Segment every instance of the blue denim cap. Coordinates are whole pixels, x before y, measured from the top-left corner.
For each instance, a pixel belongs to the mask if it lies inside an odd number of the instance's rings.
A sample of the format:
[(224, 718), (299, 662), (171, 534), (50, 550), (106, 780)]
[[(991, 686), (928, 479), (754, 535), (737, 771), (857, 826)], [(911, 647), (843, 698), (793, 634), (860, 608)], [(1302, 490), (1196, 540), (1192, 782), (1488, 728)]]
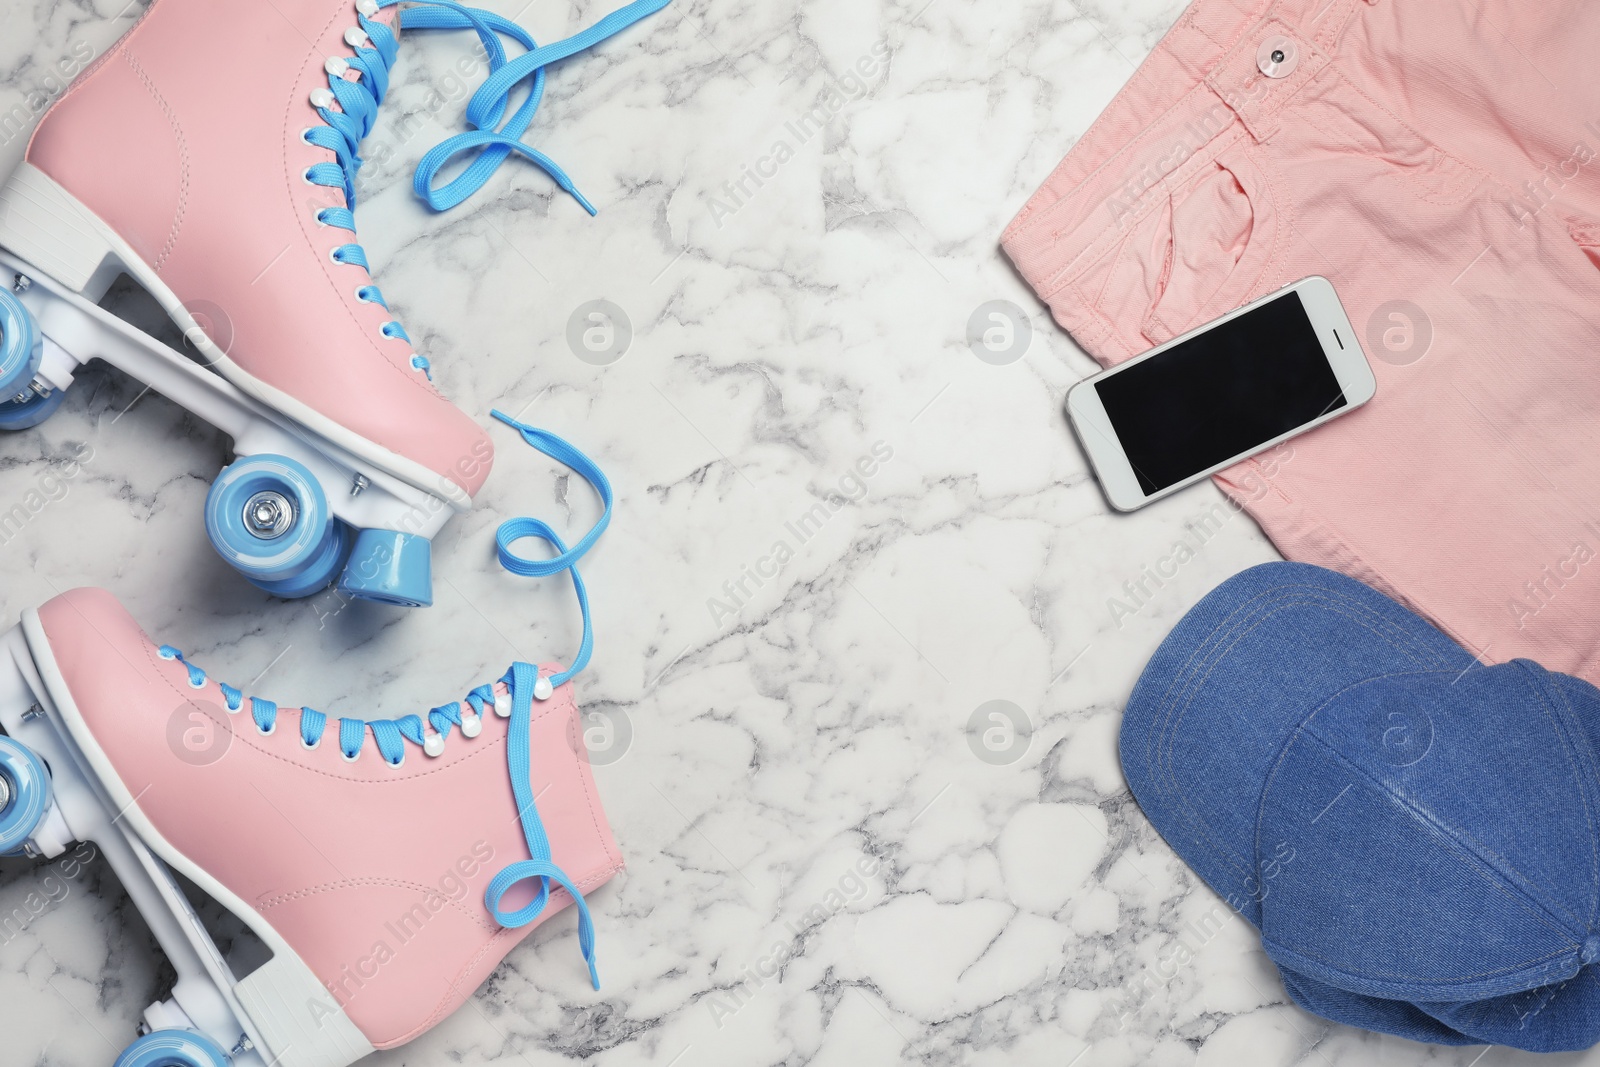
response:
[(1414, 613), (1357, 581), (1317, 567), (1279, 562), (1254, 568), (1224, 583), (1190, 612), (1157, 650), (1128, 703), (1120, 738), (1123, 771), (1143, 811), (1180, 857), (1254, 926), (1296, 1004), (1336, 1022), (1438, 1044), (1496, 1044), (1540, 1052), (1584, 1049), (1600, 1036), (1600, 760), (1600, 692), (1587, 683), (1522, 660), (1489, 668)]

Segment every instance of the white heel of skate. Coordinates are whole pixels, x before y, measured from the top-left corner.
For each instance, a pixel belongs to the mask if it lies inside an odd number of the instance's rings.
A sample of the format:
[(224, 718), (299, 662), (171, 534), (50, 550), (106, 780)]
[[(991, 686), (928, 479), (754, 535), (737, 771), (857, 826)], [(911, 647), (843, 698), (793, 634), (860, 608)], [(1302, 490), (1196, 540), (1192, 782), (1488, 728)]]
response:
[[(427, 476), (347, 431), (318, 433), (247, 394), (225, 379), (116, 318), (93, 303), (132, 255), (109, 230), (44, 175), (25, 163), (0, 193), (0, 380), (0, 430), (21, 430), (42, 422), (60, 405), (80, 366), (101, 358), (230, 435), (237, 458), (215, 481), (206, 506), (207, 533), (221, 556), (261, 589), (289, 598), (313, 595), (335, 581), (352, 596), (406, 606), (431, 604), (431, 540), (454, 513), (469, 510), (471, 499), (449, 479)], [(205, 337), (198, 323), (192, 331), (198, 342)]]
[[(117, 1067), (344, 1067), (374, 1050), (296, 953), (246, 904), (177, 852), (155, 832), (86, 730), (50, 653), (35, 612), (29, 610), (20, 625), (0, 635), (0, 739), (0, 846), (38, 856), (59, 856), (72, 842), (93, 842), (109, 862), (179, 976), (169, 999), (146, 1008), (141, 1034), (117, 1059)], [(174, 878), (176, 869), (251, 928), (274, 954), (271, 961), (237, 980)]]
[(36, 168), (24, 162), (0, 191), (0, 243), (67, 287), (93, 301), (100, 300), (121, 271), (113, 239), (101, 222), (74, 198)]

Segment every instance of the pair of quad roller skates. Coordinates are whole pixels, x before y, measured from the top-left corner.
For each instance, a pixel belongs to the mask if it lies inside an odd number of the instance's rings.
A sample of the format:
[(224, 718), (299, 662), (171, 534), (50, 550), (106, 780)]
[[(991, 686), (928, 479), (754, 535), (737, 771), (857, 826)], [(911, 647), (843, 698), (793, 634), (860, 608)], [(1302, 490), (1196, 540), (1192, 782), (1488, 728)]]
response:
[[(441, 144), (418, 171), (417, 192), (439, 209), (468, 197), (512, 154), (532, 160), (589, 208), (557, 165), (520, 141), (542, 96), (546, 69), (664, 7), (669, 0), (636, 0), (578, 36), (544, 47), (503, 16), (442, 1), (396, 9), (397, 0), (153, 0), (135, 27), (71, 86), (44, 118), (19, 169), (0, 190), (0, 431), (25, 432), (57, 411), (82, 365), (102, 359), (226, 432), (237, 456), (210, 487), (203, 521), (214, 548), (251, 583), (282, 598), (305, 597), (335, 585), (347, 596), (414, 608), (431, 604), (431, 540), (485, 483), (494, 455), (486, 432), (433, 388), (430, 369), (369, 278), (354, 219), (359, 144), (372, 128), (406, 29), (468, 30), (480, 37), (491, 73), (467, 109), (475, 130)], [(417, 1037), (461, 1005), (521, 938), (562, 910), (575, 910), (578, 946), (598, 989), (593, 926), (583, 897), (622, 868), (582, 748), (571, 682), (592, 649), (587, 600), (576, 566), (609, 521), (612, 491), (597, 467), (570, 444), (496, 413), (528, 443), (579, 471), (606, 504), (601, 522), (571, 548), (538, 519), (508, 522), (497, 537), (502, 564), (522, 576), (570, 575), (583, 611), (584, 638), (571, 666), (519, 664), (459, 700), (393, 720), (333, 719), (309, 707), (288, 708), (211, 679), (178, 650), (152, 642), (108, 592), (78, 589), (26, 613), (0, 644), (0, 853), (53, 858), (77, 841), (93, 841), (112, 865), (179, 975), (170, 997), (153, 1005), (115, 1067), (338, 1067)], [(200, 358), (179, 353), (102, 310), (96, 302), (125, 273), (162, 303)], [(224, 957), (184, 893), (185, 881), (221, 903), (271, 955), (244, 968)], [(525, 536), (547, 540), (555, 557), (531, 562), (511, 550)], [(438, 168), (461, 154), (473, 158), (449, 183), (433, 185)]]

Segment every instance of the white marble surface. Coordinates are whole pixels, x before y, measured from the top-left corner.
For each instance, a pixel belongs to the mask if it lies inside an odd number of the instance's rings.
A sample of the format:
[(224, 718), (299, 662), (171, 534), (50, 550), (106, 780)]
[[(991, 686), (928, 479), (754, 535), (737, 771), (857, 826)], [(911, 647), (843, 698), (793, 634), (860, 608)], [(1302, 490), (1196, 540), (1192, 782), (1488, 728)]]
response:
[[(1247, 518), (1234, 518), (1137, 615), (1116, 621), (1107, 604), (1221, 498), (1201, 487), (1128, 519), (1109, 514), (1059, 413), (1064, 392), (1091, 364), (1044, 315), (996, 248), (1004, 224), (1182, 10), (1180, 0), (959, 2), (681, 0), (644, 27), (554, 74), (533, 142), (565, 164), (602, 212), (592, 221), (531, 167), (509, 167), (470, 206), (435, 217), (410, 196), (409, 165), (458, 121), (442, 73), (468, 46), (435, 36), (407, 43), (382, 129), (393, 155), (367, 172), (361, 234), (384, 290), (433, 359), (445, 391), (481, 419), (500, 404), (573, 439), (600, 459), (620, 491), (616, 522), (587, 567), (600, 642), (579, 698), (618, 730), (597, 775), (630, 870), (594, 896), (607, 988), (590, 993), (570, 958), (569, 914), (516, 950), (472, 1004), (421, 1039), (370, 1063), (800, 1064), (1507, 1064), (1534, 1060), (1502, 1049), (1435, 1049), (1330, 1025), (1294, 1009), (1242, 920), (1207, 939), (1185, 931), (1222, 907), (1156, 837), (1125, 789), (1114, 750), (1121, 707), (1143, 662), (1180, 613), (1226, 576), (1275, 554)], [(0, 620), (79, 583), (112, 588), (152, 633), (271, 696), (337, 713), (398, 714), (454, 697), (516, 656), (567, 655), (578, 631), (564, 584), (516, 581), (493, 564), (493, 527), (508, 515), (541, 514), (581, 531), (595, 515), (589, 493), (497, 430), (501, 460), (476, 513), (451, 525), (436, 546), (439, 603), (426, 613), (269, 601), (236, 578), (207, 547), (199, 508), (228, 442), (155, 395), (118, 376), (95, 370), (42, 430), (0, 439), (0, 504), (23, 498), (74, 447), (88, 442), (95, 459), (0, 552)], [(61, 898), (0, 952), (0, 1064), (107, 1065), (170, 977), (141, 921), (100, 864), (67, 881), (42, 866), (0, 859), (0, 914), (38, 893)], [(8, 0), (0, 15), (0, 115), (50, 94), (56, 60), (101, 51), (132, 23), (139, 0)], [(607, 368), (577, 360), (563, 338), (572, 310), (599, 297), (621, 306), (636, 330), (631, 351)], [(965, 342), (969, 315), (991, 299), (1026, 307), (1035, 333), (1024, 359), (1002, 367), (979, 361)], [(993, 699), (1014, 702), (1032, 726), (1010, 763), (974, 755), (973, 712)], [(495, 0), (543, 40), (593, 22), (608, 5)], [(804, 541), (786, 527), (842, 488), (849, 499)], [(814, 133), (793, 127), (832, 87), (840, 106)], [(893, 454), (860, 488), (844, 478), (873, 449)], [(744, 576), (782, 541), (794, 557), (758, 582)], [(20, 158), (20, 137), (0, 143), (0, 168)], [(881, 60), (868, 78), (839, 82), (861, 60)], [(425, 123), (409, 140), (392, 134), (405, 115)], [(160, 321), (126, 295), (121, 312)]]

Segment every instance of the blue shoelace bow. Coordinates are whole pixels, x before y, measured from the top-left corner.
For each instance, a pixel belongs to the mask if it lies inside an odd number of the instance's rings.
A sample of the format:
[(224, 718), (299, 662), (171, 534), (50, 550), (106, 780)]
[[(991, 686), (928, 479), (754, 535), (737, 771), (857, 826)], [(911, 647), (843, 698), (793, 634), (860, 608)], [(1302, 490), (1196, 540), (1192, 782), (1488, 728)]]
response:
[[(577, 189), (565, 171), (547, 156), (521, 141), (543, 98), (547, 66), (590, 48), (665, 7), (671, 0), (636, 0), (574, 36), (540, 48), (526, 29), (495, 13), (445, 0), (418, 0), (399, 17), (405, 29), (473, 30), (483, 43), (491, 73), (470, 99), (465, 116), (474, 130), (449, 137), (424, 155), (414, 175), (414, 191), (436, 211), (450, 210), (474, 195), (512, 154), (520, 155), (536, 164), (593, 216), (597, 209)], [(328, 60), (328, 95), (312, 97), (324, 125), (311, 127), (302, 136), (307, 143), (332, 151), (336, 160), (312, 165), (304, 175), (311, 184), (343, 190), (345, 206), (320, 209), (317, 222), (350, 232), (353, 240), (333, 250), (334, 261), (370, 269), (364, 248), (355, 241), (356, 176), (362, 164), (358, 147), (371, 131), (389, 85), (390, 72), (398, 54), (398, 39), (389, 26), (358, 12), (359, 30), (345, 37), (355, 56)], [(433, 185), (438, 173), (456, 157), (469, 153), (478, 153), (465, 170), (442, 186)], [(368, 284), (357, 289), (357, 299), (389, 308), (378, 287)], [(401, 323), (391, 319), (381, 326), (384, 336), (411, 342)], [(522, 82), (530, 83), (520, 106), (507, 118), (511, 95)], [(527, 51), (509, 60), (500, 36), (516, 40)], [(431, 365), (424, 356), (413, 354), (411, 366), (431, 377)], [(403, 0), (378, 0), (371, 13)]]
[[(586, 590), (576, 565), (610, 525), (614, 497), (609, 481), (589, 457), (557, 435), (523, 424), (497, 410), (493, 417), (518, 430), (526, 443), (572, 469), (591, 484), (605, 507), (601, 516), (587, 534), (569, 547), (549, 524), (533, 518), (510, 519), (499, 527), (496, 537), (498, 559), (509, 572), (528, 577), (543, 577), (569, 571), (582, 615), (582, 639), (571, 666), (546, 678), (535, 665), (516, 661), (499, 680), (508, 690), (502, 698), (491, 683), (476, 687), (463, 700), (429, 710), (425, 722), (418, 714), (387, 720), (348, 718), (338, 719), (338, 744), (344, 759), (357, 760), (370, 732), (382, 757), (396, 768), (404, 762), (407, 741), (433, 756), (440, 755), (453, 728), (460, 728), (466, 738), (478, 736), (481, 718), (489, 711), (509, 718), (507, 742), (508, 773), (530, 857), (504, 867), (487, 886), (484, 901), (496, 921), (506, 928), (521, 928), (536, 920), (548, 905), (552, 882), (569, 893), (578, 913), (580, 947), (596, 991), (599, 987), (593, 920), (581, 891), (553, 861), (549, 840), (539, 815), (530, 773), (532, 701), (549, 699), (557, 688), (587, 667), (593, 648), (592, 620)], [(278, 706), (225, 683), (217, 683), (230, 712), (239, 712), (248, 698), (252, 718), (261, 735), (275, 734)], [(315, 709), (301, 708), (299, 741), (309, 750), (319, 746), (331, 720)], [(509, 914), (500, 908), (505, 895), (515, 885), (532, 878), (540, 879), (536, 895), (529, 904)], [(162, 659), (183, 663), (192, 688), (204, 688), (207, 672), (188, 661), (180, 650), (165, 644), (157, 652)], [(511, 547), (527, 537), (545, 540), (557, 553), (549, 559), (536, 560), (517, 555)]]

